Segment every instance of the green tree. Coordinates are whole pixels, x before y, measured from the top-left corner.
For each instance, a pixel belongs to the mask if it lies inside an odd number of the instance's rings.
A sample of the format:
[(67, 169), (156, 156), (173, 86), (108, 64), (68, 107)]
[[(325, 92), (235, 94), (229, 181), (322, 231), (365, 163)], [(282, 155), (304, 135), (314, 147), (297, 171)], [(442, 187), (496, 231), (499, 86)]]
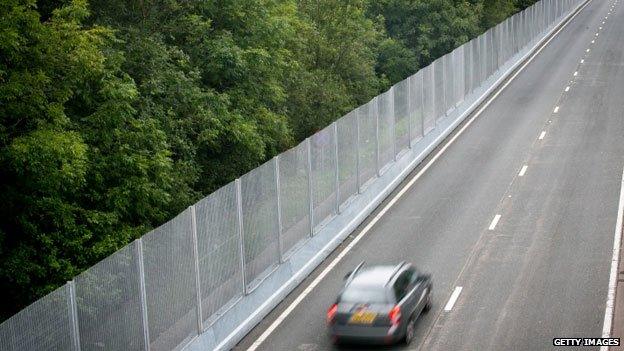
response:
[(33, 1), (7, 0), (0, 5), (0, 136), (0, 252), (3, 258), (0, 264), (0, 286), (6, 297), (1, 313), (7, 316), (70, 279), (83, 270), (171, 216), (172, 166), (165, 138), (155, 119), (139, 118), (133, 105), (137, 97), (137, 91), (133, 81), (120, 70), (121, 56), (109, 47), (114, 38), (111, 31), (98, 26), (86, 27), (81, 24), (88, 14), (85, 1), (76, 0), (53, 11), (47, 21), (41, 22)]
[(379, 41), (385, 38), (382, 28), (375, 22), (365, 17), (367, 1), (355, 0), (344, 1), (332, 0), (298, 0), (299, 13), (306, 26), (300, 31), (305, 44), (295, 52), (301, 63), (300, 73), (290, 80), (288, 85), (289, 97), (287, 104), (291, 123), (299, 140), (324, 127), (358, 105), (366, 102), (387, 85), (386, 81), (379, 78), (375, 70)]
[(511, 15), (516, 12), (515, 1), (513, 0), (483, 0), (483, 10), (482, 25), (485, 30), (496, 25)]
[(482, 10), (482, 6), (479, 2), (474, 4), (463, 0), (382, 0), (372, 2), (369, 12), (370, 17), (382, 16), (388, 33), (391, 38), (401, 42), (413, 52), (418, 62), (420, 67), (424, 67), (437, 58), (451, 51), (458, 46), (466, 42), (481, 32), (480, 22)]

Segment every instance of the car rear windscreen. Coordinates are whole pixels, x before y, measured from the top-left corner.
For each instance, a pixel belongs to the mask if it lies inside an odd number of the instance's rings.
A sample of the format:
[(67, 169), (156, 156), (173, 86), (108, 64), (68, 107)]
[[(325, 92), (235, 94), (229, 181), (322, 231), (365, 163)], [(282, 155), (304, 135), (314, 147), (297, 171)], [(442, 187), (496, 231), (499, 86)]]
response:
[(342, 294), (340, 298), (340, 302), (355, 303), (388, 303), (387, 298), (385, 290), (381, 288), (375, 287), (357, 287), (353, 286), (345, 290)]

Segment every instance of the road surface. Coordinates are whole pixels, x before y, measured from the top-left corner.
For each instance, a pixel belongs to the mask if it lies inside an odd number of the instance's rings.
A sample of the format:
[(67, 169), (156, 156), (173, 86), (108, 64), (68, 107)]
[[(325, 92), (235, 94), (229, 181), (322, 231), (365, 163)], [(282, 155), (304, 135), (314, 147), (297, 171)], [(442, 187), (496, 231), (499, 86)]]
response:
[[(552, 337), (601, 337), (624, 155), (624, 17), (621, 0), (593, 0), (552, 40), (422, 175), (353, 248), (258, 346), (257, 350), (329, 350), (334, 348), (328, 340), (324, 323), (326, 310), (331, 305), (342, 285), (344, 275), (363, 260), (370, 264), (412, 261), (422, 270), (432, 273), (434, 280), (433, 309), (419, 320), (415, 340), (410, 346), (396, 346), (391, 349), (414, 350), (553, 350)], [(236, 350), (247, 350), (367, 223), (365, 223), (237, 346)], [(463, 287), (451, 311), (442, 310), (456, 287)]]

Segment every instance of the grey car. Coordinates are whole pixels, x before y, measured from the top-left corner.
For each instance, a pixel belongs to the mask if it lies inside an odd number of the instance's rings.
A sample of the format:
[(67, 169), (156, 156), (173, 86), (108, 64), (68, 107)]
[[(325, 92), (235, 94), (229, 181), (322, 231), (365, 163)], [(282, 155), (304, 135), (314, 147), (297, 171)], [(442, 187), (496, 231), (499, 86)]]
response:
[(391, 344), (400, 341), (410, 343), (413, 339), (416, 321), (422, 312), (430, 310), (432, 282), (430, 274), (423, 274), (409, 263), (402, 262), (394, 266), (375, 266), (365, 267), (363, 261), (351, 272), (345, 276), (345, 285), (334, 304), (327, 311), (327, 321), (331, 338), (334, 343), (350, 342), (372, 344)]

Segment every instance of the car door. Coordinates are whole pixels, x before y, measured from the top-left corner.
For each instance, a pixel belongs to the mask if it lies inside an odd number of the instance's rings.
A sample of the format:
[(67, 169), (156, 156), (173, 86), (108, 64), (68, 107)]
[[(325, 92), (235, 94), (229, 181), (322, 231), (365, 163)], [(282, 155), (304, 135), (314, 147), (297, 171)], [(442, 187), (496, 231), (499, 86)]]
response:
[(393, 286), (395, 293), (396, 298), (400, 305), (401, 305), (401, 309), (406, 316), (411, 316), (414, 312), (417, 306), (416, 307), (414, 296), (414, 292), (410, 284), (412, 273), (409, 268), (398, 275), (395, 281)]
[(427, 297), (428, 289), (426, 280), (422, 278), (421, 274), (417, 271), (411, 267), (410, 281), (409, 285), (414, 299), (415, 310), (419, 313), (423, 310), (427, 302)]

